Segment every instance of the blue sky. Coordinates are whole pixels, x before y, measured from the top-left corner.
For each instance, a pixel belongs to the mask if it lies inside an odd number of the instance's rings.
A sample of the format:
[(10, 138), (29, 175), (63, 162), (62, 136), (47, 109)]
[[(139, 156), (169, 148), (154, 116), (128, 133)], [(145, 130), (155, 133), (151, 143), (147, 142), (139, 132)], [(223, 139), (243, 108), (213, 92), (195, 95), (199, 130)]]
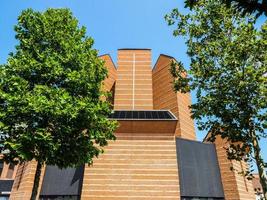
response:
[[(161, 53), (170, 55), (183, 62), (188, 69), (190, 61), (186, 55), (186, 47), (183, 39), (172, 37), (172, 28), (168, 27), (164, 19), (164, 15), (171, 11), (172, 9), (177, 7), (185, 12), (183, 0), (94, 0), (9, 0), (0, 2), (0, 64), (5, 63), (9, 52), (14, 51), (14, 47), (17, 42), (15, 39), (15, 33), (12, 29), (17, 22), (17, 17), (23, 9), (32, 8), (36, 10), (43, 11), (48, 8), (70, 8), (81, 24), (87, 27), (87, 34), (95, 39), (95, 48), (99, 50), (99, 54), (104, 54), (109, 53), (116, 63), (117, 48), (151, 48), (153, 56), (153, 64)], [(267, 140), (262, 140), (261, 144), (264, 160), (267, 161)], [(200, 141), (205, 135), (205, 133), (197, 131), (197, 136)], [(263, 23), (264, 18), (260, 18), (259, 24)], [(195, 101), (194, 94), (192, 96), (193, 103)]]

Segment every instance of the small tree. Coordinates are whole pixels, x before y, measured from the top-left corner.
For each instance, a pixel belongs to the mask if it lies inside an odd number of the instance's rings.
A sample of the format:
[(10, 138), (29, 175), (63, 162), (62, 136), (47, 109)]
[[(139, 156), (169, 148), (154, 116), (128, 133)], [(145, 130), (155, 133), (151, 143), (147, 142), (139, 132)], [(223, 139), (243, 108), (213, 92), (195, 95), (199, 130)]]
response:
[[(185, 15), (181, 14), (177, 9), (174, 9), (171, 14), (167, 15), (166, 19), (170, 25), (177, 24), (177, 28), (172, 32), (176, 36), (185, 36), (188, 48), (187, 53), (191, 60), (190, 69), (188, 78), (181, 75), (186, 71), (181, 63), (174, 63), (171, 68), (171, 73), (175, 78), (174, 87), (176, 91), (186, 92), (190, 90), (196, 90), (197, 103), (192, 105), (192, 117), (196, 120), (200, 130), (207, 130), (211, 133), (209, 140), (214, 141), (217, 135), (227, 139), (231, 144), (227, 152), (229, 159), (244, 160), (251, 162), (255, 161), (258, 168), (259, 174), (265, 197), (267, 196), (267, 185), (265, 171), (266, 164), (261, 157), (261, 151), (258, 141), (263, 137), (267, 136), (266, 132), (267, 86), (267, 21), (259, 30), (254, 27), (255, 18), (246, 16), (245, 18), (236, 13), (232, 8), (228, 8), (223, 5), (220, 0), (199, 0), (190, 13)], [(247, 174), (252, 173), (249, 170)]]
[(18, 18), (18, 23), (15, 27), (16, 37), (19, 41), (15, 53), (11, 53), (6, 64), (0, 67), (0, 77), (0, 152), (3, 152), (4, 158), (7, 162), (36, 160), (38, 163), (31, 200), (36, 198), (42, 164), (55, 165), (61, 168), (77, 166), (92, 162), (93, 157), (98, 156), (102, 151), (101, 147), (107, 145), (107, 140), (115, 139), (113, 132), (116, 127), (116, 122), (112, 121), (107, 118), (111, 111), (108, 103), (99, 98), (105, 94), (101, 91), (101, 83), (107, 76), (107, 69), (99, 58), (96, 50), (92, 49), (93, 39), (86, 36), (86, 28), (78, 26), (78, 21), (68, 9), (49, 9), (42, 13), (27, 9)]

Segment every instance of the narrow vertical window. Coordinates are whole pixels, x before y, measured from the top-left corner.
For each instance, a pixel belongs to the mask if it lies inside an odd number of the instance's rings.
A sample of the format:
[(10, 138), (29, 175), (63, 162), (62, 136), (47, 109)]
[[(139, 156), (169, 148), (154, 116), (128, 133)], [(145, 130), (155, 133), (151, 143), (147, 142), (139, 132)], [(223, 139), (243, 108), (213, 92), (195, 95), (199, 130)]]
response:
[(4, 163), (1, 159), (0, 162), (0, 178), (2, 173), (2, 172), (4, 164)]

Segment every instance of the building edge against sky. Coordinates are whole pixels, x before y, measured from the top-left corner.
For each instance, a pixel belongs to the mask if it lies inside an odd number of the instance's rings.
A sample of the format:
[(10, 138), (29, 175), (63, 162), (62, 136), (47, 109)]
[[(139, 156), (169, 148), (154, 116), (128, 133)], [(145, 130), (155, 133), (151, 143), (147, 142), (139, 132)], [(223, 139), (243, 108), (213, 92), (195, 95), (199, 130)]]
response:
[[(108, 54), (101, 56), (109, 72), (109, 76), (104, 82), (104, 89), (111, 92), (113, 96), (110, 100), (114, 105), (114, 114), (110, 117), (119, 120), (120, 127), (114, 132), (118, 139), (105, 148), (105, 153), (95, 160), (93, 166), (82, 166), (75, 169), (71, 168), (62, 170), (52, 166), (45, 166), (42, 172), (39, 191), (40, 199), (47, 200), (61, 197), (75, 199), (102, 199), (109, 200), (114, 199), (118, 200), (123, 199), (180, 199), (189, 200), (195, 198), (203, 198), (233, 200), (247, 200), (255, 198), (252, 183), (238, 173), (247, 167), (246, 162), (228, 161), (225, 149), (229, 144), (219, 137), (214, 144), (198, 142), (195, 135), (194, 124), (190, 116), (189, 106), (191, 102), (190, 94), (175, 93), (172, 86), (172, 77), (169, 71), (171, 62), (176, 60), (173, 57), (161, 54), (152, 70), (151, 49), (118, 49), (117, 67)], [(36, 162), (30, 162), (15, 166), (3, 165), (0, 183), (6, 187), (0, 187), (0, 195), (16, 200), (30, 199), (36, 166)], [(232, 166), (238, 171), (231, 171)]]

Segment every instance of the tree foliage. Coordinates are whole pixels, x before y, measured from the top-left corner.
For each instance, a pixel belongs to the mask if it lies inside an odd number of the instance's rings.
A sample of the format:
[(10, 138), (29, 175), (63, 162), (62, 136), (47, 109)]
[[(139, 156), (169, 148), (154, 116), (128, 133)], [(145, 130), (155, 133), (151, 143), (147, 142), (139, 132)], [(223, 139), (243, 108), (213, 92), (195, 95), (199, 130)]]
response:
[(101, 151), (101, 146), (107, 145), (107, 140), (115, 139), (113, 132), (116, 127), (116, 122), (107, 119), (111, 111), (109, 103), (100, 99), (104, 94), (101, 90), (102, 81), (107, 77), (107, 71), (96, 50), (92, 48), (93, 39), (87, 36), (85, 27), (79, 27), (78, 21), (68, 9), (49, 9), (42, 13), (29, 9), (22, 12), (18, 19), (18, 23), (15, 27), (17, 43), (15, 52), (10, 54), (7, 63), (0, 67), (0, 152), (4, 152), (4, 159), (9, 162), (19, 161), (21, 162), (35, 160), (42, 164), (56, 165), (61, 168), (81, 165), (85, 163), (91, 163), (93, 157), (98, 156)]
[[(251, 14), (255, 14), (256, 18), (257, 17), (263, 14), (266, 16), (267, 16), (267, 0), (222, 0), (220, 1), (226, 5), (226, 6), (234, 8), (238, 13), (239, 11), (242, 15)], [(185, 4), (187, 8), (188, 7), (192, 9), (197, 3), (197, 0), (185, 0)]]
[[(265, 164), (260, 154), (260, 148), (257, 141), (267, 137), (266, 130), (267, 124), (266, 120), (267, 98), (267, 23), (266, 21), (260, 29), (255, 28), (255, 18), (251, 16), (243, 16), (235, 11), (232, 7), (228, 8), (218, 0), (199, 0), (189, 14), (182, 14), (175, 8), (170, 15), (166, 15), (166, 19), (170, 25), (177, 25), (173, 33), (176, 36), (185, 36), (188, 49), (187, 53), (191, 60), (189, 73), (188, 77), (181, 76), (186, 71), (181, 63), (173, 63), (171, 72), (175, 78), (174, 87), (176, 91), (186, 92), (190, 90), (196, 90), (197, 103), (192, 105), (192, 117), (196, 120), (200, 130), (208, 130), (211, 134), (209, 138), (213, 142), (218, 134), (232, 143), (228, 151), (229, 159), (243, 160), (244, 158), (251, 162), (256, 161), (260, 173), (263, 173)], [(266, 193), (266, 176), (262, 183)]]

